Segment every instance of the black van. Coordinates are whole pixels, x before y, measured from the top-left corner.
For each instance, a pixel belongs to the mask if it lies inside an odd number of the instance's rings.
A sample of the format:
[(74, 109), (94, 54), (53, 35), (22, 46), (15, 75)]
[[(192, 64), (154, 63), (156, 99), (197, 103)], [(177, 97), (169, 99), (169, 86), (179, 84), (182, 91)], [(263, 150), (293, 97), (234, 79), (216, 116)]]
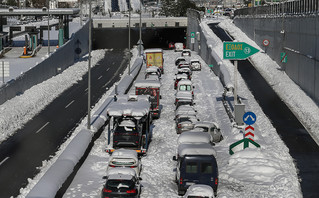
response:
[(182, 144), (178, 146), (178, 151), (177, 158), (175, 155), (172, 159), (177, 161), (176, 178), (176, 182), (178, 186), (178, 195), (184, 195), (188, 188), (190, 186), (194, 184), (203, 184), (208, 185), (212, 187), (216, 195), (217, 194), (218, 180), (218, 169), (216, 159), (215, 157), (216, 153), (211, 144), (206, 143), (196, 144), (190, 144)]

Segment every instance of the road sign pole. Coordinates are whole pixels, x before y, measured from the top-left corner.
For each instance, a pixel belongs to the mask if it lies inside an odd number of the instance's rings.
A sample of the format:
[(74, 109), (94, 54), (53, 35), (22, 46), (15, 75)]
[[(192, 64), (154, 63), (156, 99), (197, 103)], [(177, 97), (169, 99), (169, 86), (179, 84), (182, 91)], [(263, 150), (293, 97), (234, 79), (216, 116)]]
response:
[(3, 85), (5, 83), (4, 78), (4, 61), (2, 61), (2, 77)]
[(236, 59), (234, 62), (234, 104), (236, 105), (238, 100), (237, 99), (237, 80), (238, 66), (238, 62)]

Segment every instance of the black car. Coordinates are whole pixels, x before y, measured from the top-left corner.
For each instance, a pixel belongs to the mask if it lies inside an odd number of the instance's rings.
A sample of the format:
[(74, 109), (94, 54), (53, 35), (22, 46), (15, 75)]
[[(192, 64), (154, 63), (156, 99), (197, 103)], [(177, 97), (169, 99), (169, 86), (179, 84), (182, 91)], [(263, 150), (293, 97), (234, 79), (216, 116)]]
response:
[(138, 198), (140, 194), (140, 185), (139, 180), (141, 179), (136, 176), (135, 170), (128, 168), (120, 167), (122, 168), (114, 168), (109, 170), (108, 172), (108, 176), (102, 177), (107, 180), (102, 190), (101, 195), (102, 198), (124, 197)]

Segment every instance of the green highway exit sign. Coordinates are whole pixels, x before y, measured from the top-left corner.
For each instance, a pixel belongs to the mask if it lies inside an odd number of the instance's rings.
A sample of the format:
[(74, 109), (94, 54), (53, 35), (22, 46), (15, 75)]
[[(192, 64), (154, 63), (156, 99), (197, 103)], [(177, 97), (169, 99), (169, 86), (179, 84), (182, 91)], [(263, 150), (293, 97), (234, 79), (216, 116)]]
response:
[(224, 42), (223, 47), (223, 59), (239, 60), (243, 60), (256, 53), (260, 51), (244, 42)]

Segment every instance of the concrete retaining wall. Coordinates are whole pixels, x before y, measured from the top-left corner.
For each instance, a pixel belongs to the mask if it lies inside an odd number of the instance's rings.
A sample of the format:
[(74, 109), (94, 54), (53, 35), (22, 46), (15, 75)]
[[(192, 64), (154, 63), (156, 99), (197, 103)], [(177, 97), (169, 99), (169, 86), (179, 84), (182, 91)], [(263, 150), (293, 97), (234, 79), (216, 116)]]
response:
[[(57, 50), (49, 57), (37, 65), (20, 76), (11, 83), (5, 86), (0, 88), (0, 104), (2, 104), (8, 100), (22, 93), (26, 90), (37, 84), (42, 82), (56, 75), (64, 70), (77, 61), (77, 60), (88, 52), (88, 35), (89, 23), (86, 23), (82, 28), (72, 35), (70, 40)], [(80, 54), (76, 54), (75, 51), (76, 48), (80, 48)]]
[[(224, 87), (229, 90), (233, 90), (234, 87), (229, 73), (221, 58), (217, 54), (213, 49), (215, 45), (215, 41), (208, 36), (209, 34), (201, 24), (201, 18), (200, 13), (194, 10), (188, 10), (188, 17), (187, 40), (187, 47), (194, 51), (198, 52), (201, 57), (211, 68), (211, 69), (220, 80)], [(191, 38), (191, 33), (194, 33), (194, 39)], [(202, 24), (205, 25), (207, 24)]]
[[(289, 77), (297, 84), (319, 105), (319, 23), (319, 15), (309, 15), (307, 16), (298, 16), (264, 17), (255, 17), (251, 16), (247, 17), (237, 17), (234, 19), (234, 23), (263, 49), (265, 49), (268, 55), (281, 66), (282, 70), (286, 72)], [(281, 58), (281, 53), (287, 53), (287, 63), (282, 63)], [(262, 41), (267, 38), (270, 42), (269, 47), (263, 48)]]

